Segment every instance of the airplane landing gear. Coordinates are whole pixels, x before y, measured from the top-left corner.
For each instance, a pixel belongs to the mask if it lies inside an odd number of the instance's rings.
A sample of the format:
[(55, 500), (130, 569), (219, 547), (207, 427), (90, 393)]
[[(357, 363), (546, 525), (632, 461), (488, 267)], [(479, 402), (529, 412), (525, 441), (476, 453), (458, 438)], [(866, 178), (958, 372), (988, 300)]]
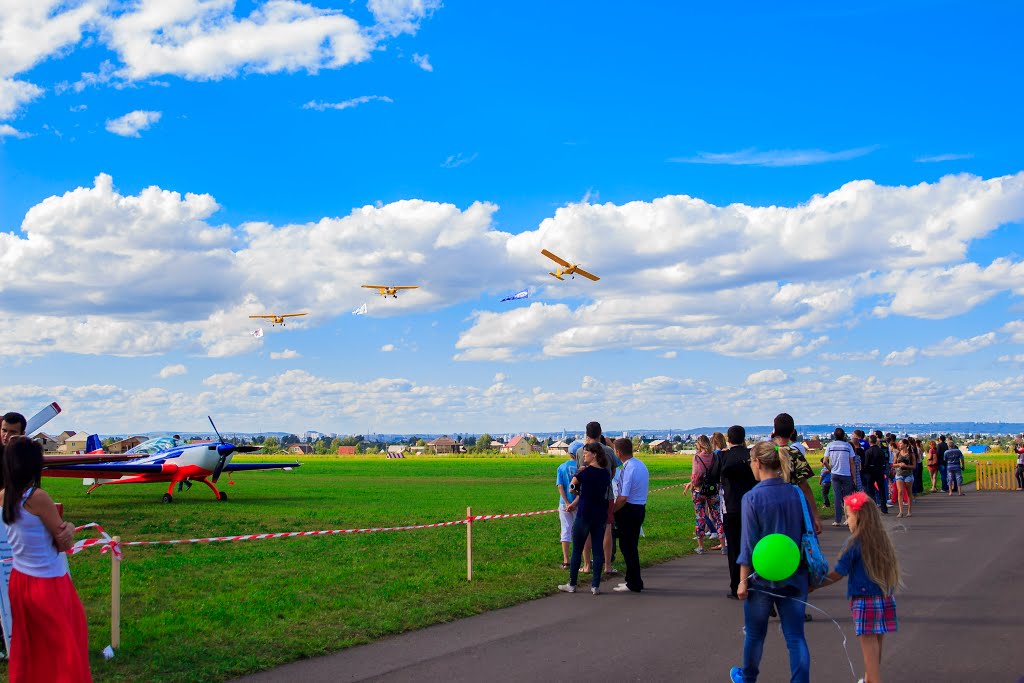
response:
[(173, 498), (171, 494), (167, 493), (165, 493), (162, 497), (162, 503), (169, 504), (173, 502)]
[(219, 501), (224, 502), (228, 500), (228, 497), (225, 491), (219, 491), (219, 495), (218, 499)]

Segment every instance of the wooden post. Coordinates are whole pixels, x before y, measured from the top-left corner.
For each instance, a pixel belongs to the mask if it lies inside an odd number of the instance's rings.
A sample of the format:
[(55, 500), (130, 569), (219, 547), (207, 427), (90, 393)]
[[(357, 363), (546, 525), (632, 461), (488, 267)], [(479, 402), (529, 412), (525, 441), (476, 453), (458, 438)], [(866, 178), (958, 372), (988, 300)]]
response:
[[(112, 561), (112, 580), (111, 603), (111, 646), (115, 649), (119, 648), (120, 644), (120, 567), (121, 561), (116, 552), (112, 549), (111, 555)], [(120, 536), (113, 536), (114, 543), (119, 545), (120, 541)]]
[(467, 507), (467, 581), (472, 582), (472, 511), (471, 507)]

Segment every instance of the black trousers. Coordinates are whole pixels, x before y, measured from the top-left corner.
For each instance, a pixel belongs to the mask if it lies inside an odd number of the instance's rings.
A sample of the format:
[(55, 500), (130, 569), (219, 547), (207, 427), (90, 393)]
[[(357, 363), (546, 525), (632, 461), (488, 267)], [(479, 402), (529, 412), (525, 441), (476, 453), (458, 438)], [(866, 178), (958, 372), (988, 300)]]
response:
[(723, 524), (727, 545), (727, 558), (730, 577), (730, 593), (735, 597), (740, 579), (740, 568), (736, 561), (740, 552), (741, 534), (741, 513), (727, 513), (723, 514)]
[[(866, 493), (877, 501), (881, 511), (887, 514), (887, 504), (888, 492), (886, 488), (886, 478), (884, 470), (867, 469), (865, 484)], [(837, 505), (841, 504), (837, 499)], [(877, 490), (878, 495), (875, 494)]]
[(914, 474), (914, 481), (912, 487), (912, 494), (915, 496), (919, 495), (923, 493), (923, 462), (919, 462), (915, 467)]
[(638, 592), (643, 589), (643, 582), (641, 577), (638, 545), (640, 532), (645, 516), (645, 505), (627, 503), (615, 513), (615, 522), (618, 534), (619, 549), (626, 567), (625, 576), (625, 583), (631, 591)]

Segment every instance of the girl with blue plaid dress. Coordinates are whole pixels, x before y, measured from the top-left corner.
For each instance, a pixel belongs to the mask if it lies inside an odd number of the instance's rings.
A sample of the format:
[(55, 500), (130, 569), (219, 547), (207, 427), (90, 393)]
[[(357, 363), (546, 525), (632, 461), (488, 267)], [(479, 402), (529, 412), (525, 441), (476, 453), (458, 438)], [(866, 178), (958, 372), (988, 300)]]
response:
[(882, 525), (880, 512), (872, 500), (862, 491), (846, 497), (843, 501), (851, 534), (834, 569), (819, 588), (835, 583), (844, 576), (848, 576), (848, 592), (856, 634), (861, 645), (865, 669), (864, 683), (880, 683), (883, 634), (897, 632), (898, 625), (894, 593), (901, 585), (899, 563), (892, 540)]

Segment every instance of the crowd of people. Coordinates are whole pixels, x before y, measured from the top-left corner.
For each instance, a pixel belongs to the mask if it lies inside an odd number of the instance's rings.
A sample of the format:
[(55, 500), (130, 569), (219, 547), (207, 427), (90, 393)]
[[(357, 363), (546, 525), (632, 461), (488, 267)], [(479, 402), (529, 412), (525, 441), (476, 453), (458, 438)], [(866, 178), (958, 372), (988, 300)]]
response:
[[(772, 582), (755, 573), (753, 555), (759, 541), (771, 534), (785, 534), (799, 547), (806, 533), (816, 537), (822, 530), (810, 481), (815, 477), (790, 415), (783, 413), (775, 418), (770, 440), (747, 446), (745, 429), (739, 425), (697, 439), (690, 480), (685, 486), (693, 501), (698, 555), (706, 552), (705, 539), (717, 539), (728, 564), (730, 599), (743, 601), (745, 622), (742, 666), (731, 669), (731, 681), (749, 683), (757, 680), (769, 619), (777, 615), (789, 653), (791, 681), (809, 681), (810, 656), (804, 633), (808, 594), (846, 577), (853, 621), (862, 651), (866, 683), (881, 681), (882, 638), (898, 629), (894, 594), (902, 583), (895, 548), (881, 521), (894, 506), (898, 517), (912, 517), (915, 498), (924, 492), (926, 468), (932, 490), (962, 496), (965, 459), (953, 436), (944, 435), (928, 444), (914, 437), (855, 430), (849, 435), (838, 427), (823, 454), (820, 482), (824, 506), (835, 508), (832, 526), (850, 531), (831, 572), (813, 586), (804, 560), (790, 577)], [(598, 422), (588, 423), (585, 441), (574, 443), (568, 459), (558, 467), (563, 567), (569, 570), (569, 582), (558, 587), (562, 592), (576, 592), (580, 571), (591, 571), (591, 593), (600, 594), (601, 578), (616, 572), (611, 566), (616, 538), (627, 564), (626, 581), (614, 590), (642, 591), (636, 543), (642, 522), (648, 483), (647, 468), (633, 455), (630, 439), (605, 440)], [(1024, 491), (1024, 440), (1017, 443), (1017, 486)]]
[(46, 491), (40, 487), (44, 459), (42, 446), (24, 435), (27, 423), (23, 415), (10, 411), (0, 421), (0, 507), (2, 511), (2, 528), (11, 550), (13, 567), (10, 576), (8, 591), (11, 613), (11, 625), (8, 679), (11, 683), (62, 681), (77, 683), (91, 681), (87, 649), (88, 643), (85, 612), (70, 577), (66, 552), (73, 544), (74, 525), (62, 519), (61, 511)]

